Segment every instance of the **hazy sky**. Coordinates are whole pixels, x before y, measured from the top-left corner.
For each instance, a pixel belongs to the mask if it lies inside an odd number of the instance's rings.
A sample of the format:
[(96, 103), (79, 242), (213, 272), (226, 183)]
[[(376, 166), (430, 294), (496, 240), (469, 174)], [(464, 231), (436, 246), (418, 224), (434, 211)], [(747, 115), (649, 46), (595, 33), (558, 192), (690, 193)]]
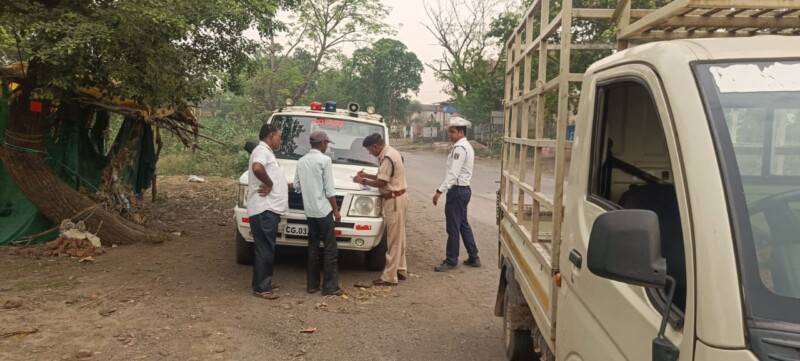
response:
[[(392, 9), (386, 22), (392, 26), (396, 32), (395, 38), (405, 44), (423, 63), (432, 63), (437, 59), (441, 58), (442, 50), (433, 35), (422, 24), (431, 24), (425, 12), (423, 0), (380, 0)], [(423, 83), (420, 87), (420, 91), (417, 97), (420, 102), (427, 104), (447, 100), (448, 96), (442, 91), (445, 84), (436, 80), (432, 71), (426, 66), (422, 79)], [(433, 4), (437, 0), (427, 0)]]

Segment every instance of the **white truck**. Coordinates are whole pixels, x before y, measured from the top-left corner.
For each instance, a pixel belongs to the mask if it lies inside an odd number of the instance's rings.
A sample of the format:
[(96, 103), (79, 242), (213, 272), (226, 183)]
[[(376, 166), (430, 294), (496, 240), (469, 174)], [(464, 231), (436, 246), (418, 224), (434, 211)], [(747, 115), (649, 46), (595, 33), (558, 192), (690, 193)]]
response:
[[(363, 139), (373, 133), (380, 133), (388, 143), (388, 131), (382, 117), (374, 113), (374, 108), (368, 107), (366, 112), (359, 111), (359, 105), (350, 102), (347, 110), (339, 109), (333, 101), (325, 103), (313, 102), (309, 107), (289, 106), (276, 110), (269, 119), (267, 123), (276, 124), (282, 132), (282, 142), (276, 156), (287, 180), (291, 182), (294, 178), (296, 166), (299, 159), (311, 149), (309, 138), (311, 131), (324, 130), (333, 142), (325, 154), (332, 158), (336, 200), (343, 218), (334, 231), (339, 250), (352, 250), (365, 252), (365, 264), (369, 270), (382, 270), (385, 265), (386, 239), (381, 197), (377, 189), (355, 184), (351, 177), (359, 171), (376, 174), (378, 167), (377, 159), (362, 146)], [(307, 247), (308, 228), (301, 193), (289, 191), (289, 213), (281, 218), (277, 245)], [(248, 174), (246, 170), (240, 177), (237, 204), (234, 209), (237, 224), (236, 237), (236, 261), (240, 264), (253, 264), (253, 239), (247, 214), (246, 196), (248, 180)]]
[[(715, 360), (800, 360), (800, 36), (800, 0), (676, 0), (654, 9), (631, 9), (631, 1), (623, 0), (613, 9), (574, 9), (572, 1), (535, 0), (508, 44), (504, 142), (498, 208), (500, 276), (495, 314), (503, 317), (505, 347), (510, 360)], [(613, 21), (617, 28), (616, 44), (585, 44), (571, 37), (576, 26), (589, 26), (590, 22)], [(585, 70), (575, 68), (570, 59), (575, 51), (617, 49)], [(574, 142), (565, 141), (572, 110), (569, 104), (576, 104)], [(555, 57), (559, 71), (548, 74), (547, 66)]]

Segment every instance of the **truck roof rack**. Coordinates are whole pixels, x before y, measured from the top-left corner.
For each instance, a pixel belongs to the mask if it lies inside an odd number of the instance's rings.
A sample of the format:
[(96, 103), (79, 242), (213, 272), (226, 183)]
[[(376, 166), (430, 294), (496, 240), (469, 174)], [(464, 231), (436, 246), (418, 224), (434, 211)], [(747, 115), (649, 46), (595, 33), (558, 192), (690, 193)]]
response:
[(618, 40), (660, 40), (694, 38), (749, 36), (761, 34), (773, 34), (796, 35), (800, 34), (800, 2), (788, 0), (676, 0), (656, 10), (640, 10), (635, 12), (630, 9), (631, 0), (620, 0), (610, 19), (619, 27)]
[[(675, 0), (656, 8), (632, 9), (632, 0), (620, 0), (614, 8), (575, 8), (572, 0), (535, 0), (523, 16), (520, 24), (507, 43), (507, 59), (505, 76), (503, 153), (498, 216), (510, 218), (514, 227), (534, 248), (552, 253), (539, 255), (548, 271), (555, 276), (559, 269), (565, 167), (571, 143), (566, 140), (567, 128), (571, 115), (570, 98), (576, 95), (575, 88), (583, 79), (583, 69), (575, 69), (571, 61), (571, 52), (593, 50), (609, 52), (641, 43), (660, 40), (748, 36), (763, 34), (800, 35), (800, 0)], [(604, 21), (616, 28), (616, 39), (604, 44), (573, 42), (572, 29)], [(545, 148), (555, 148), (554, 176), (555, 190), (552, 196), (542, 193), (542, 161)], [(552, 229), (544, 232), (539, 221), (552, 211)], [(542, 324), (542, 333), (548, 337), (555, 335), (555, 322), (549, 328)], [(548, 64), (554, 60), (558, 62), (558, 74), (547, 74)], [(555, 110), (547, 101), (547, 94), (558, 93)], [(555, 320), (556, 298), (552, 298), (550, 319)], [(547, 291), (552, 295), (557, 293), (556, 288)], [(557, 59), (550, 55), (554, 52), (560, 53)], [(506, 231), (501, 224), (501, 233)]]

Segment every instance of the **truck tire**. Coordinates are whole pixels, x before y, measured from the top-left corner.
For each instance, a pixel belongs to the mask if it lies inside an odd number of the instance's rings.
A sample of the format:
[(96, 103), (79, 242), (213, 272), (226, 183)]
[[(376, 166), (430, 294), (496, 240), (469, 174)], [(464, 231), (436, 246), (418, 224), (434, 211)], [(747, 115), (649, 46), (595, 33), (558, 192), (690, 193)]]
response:
[(376, 247), (371, 250), (366, 252), (365, 257), (365, 264), (367, 269), (373, 271), (381, 271), (384, 269), (386, 262), (387, 238), (386, 231), (384, 231), (382, 238), (380, 242)]
[(509, 292), (504, 293), (505, 310), (503, 318), (503, 339), (508, 361), (530, 361), (537, 360), (538, 356), (535, 351), (530, 330), (517, 330), (511, 329), (509, 319), (510, 309), (511, 305), (510, 301)]
[(238, 230), (236, 232), (236, 263), (243, 265), (252, 265), (254, 260), (254, 247), (253, 243), (246, 240), (244, 238)]

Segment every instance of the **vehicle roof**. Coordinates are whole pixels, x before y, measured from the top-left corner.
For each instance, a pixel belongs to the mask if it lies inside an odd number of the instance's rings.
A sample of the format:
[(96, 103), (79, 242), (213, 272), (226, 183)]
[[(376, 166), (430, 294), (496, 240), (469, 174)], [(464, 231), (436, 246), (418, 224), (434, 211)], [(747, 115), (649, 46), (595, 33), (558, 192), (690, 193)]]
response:
[[(600, 60), (591, 66), (587, 73), (595, 71), (622, 63), (637, 62), (658, 63), (663, 66), (671, 63), (677, 66), (684, 66), (685, 62), (700, 60), (752, 59), (789, 58), (800, 58), (800, 36), (764, 35), (749, 37), (687, 39), (655, 42), (636, 46), (617, 53)], [(681, 59), (683, 62), (674, 62)]]
[(302, 106), (293, 106), (291, 107), (285, 107), (274, 111), (274, 115), (282, 114), (283, 115), (288, 115), (323, 116), (327, 118), (341, 119), (344, 120), (352, 120), (377, 124), (384, 125), (383, 117), (377, 114), (371, 114), (363, 112), (352, 113), (346, 110), (338, 109), (334, 112), (311, 110), (310, 107)]

